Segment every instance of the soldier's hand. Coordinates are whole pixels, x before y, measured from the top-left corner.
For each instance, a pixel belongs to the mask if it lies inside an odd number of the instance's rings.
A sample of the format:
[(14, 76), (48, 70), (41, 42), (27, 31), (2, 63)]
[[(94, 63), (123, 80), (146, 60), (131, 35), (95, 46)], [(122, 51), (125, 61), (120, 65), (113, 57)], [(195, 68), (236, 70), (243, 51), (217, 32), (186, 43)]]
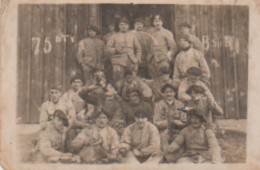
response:
[(137, 156), (142, 156), (142, 152), (135, 148), (133, 151), (134, 155)]
[(125, 155), (127, 151), (127, 149), (125, 148), (119, 148), (119, 152), (123, 155)]
[(55, 163), (59, 161), (60, 160), (60, 156), (53, 156), (49, 158), (48, 161), (48, 162)]

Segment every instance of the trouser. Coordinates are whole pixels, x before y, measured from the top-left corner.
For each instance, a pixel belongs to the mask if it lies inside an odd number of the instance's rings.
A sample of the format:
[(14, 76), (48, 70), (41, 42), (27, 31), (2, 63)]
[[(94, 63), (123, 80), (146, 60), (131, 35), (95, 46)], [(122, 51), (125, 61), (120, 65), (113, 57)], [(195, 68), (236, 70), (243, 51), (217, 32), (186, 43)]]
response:
[(140, 159), (148, 159), (144, 162), (142, 163), (155, 163), (157, 164), (161, 162), (162, 158), (162, 156), (161, 155), (151, 156), (144, 157), (138, 158), (134, 155), (132, 151), (130, 151), (121, 159), (121, 163), (135, 163), (140, 164), (140, 162), (141, 164)]
[(151, 79), (151, 77), (149, 73), (148, 66), (144, 65), (139, 65), (138, 70), (138, 71), (137, 75), (144, 78), (149, 79)]
[(148, 66), (148, 70), (151, 78), (154, 79), (159, 79), (159, 77), (162, 73), (162, 68), (166, 68), (166, 69), (170, 70), (170, 64), (168, 60), (164, 60), (159, 62), (155, 62), (154, 59)]
[(112, 66), (113, 72), (113, 84), (115, 85), (118, 81), (123, 79), (125, 74), (126, 67), (125, 67), (118, 65), (114, 65)]
[(91, 85), (94, 81), (94, 74), (93, 76), (94, 69), (93, 68), (88, 66), (84, 64), (82, 64), (82, 69), (84, 78), (86, 85)]
[(174, 163), (178, 160), (179, 160), (182, 155), (184, 151), (183, 149), (179, 149), (179, 150), (173, 153), (168, 153), (164, 154), (164, 156), (165, 160), (169, 163)]

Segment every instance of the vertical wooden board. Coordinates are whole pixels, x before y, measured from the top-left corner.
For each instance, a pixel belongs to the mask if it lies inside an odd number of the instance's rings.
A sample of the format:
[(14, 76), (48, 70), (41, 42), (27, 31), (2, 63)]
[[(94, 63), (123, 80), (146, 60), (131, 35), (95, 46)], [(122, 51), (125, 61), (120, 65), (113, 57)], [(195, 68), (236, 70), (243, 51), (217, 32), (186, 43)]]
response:
[(234, 74), (234, 60), (232, 52), (229, 44), (232, 39), (233, 35), (232, 24), (232, 6), (223, 6), (223, 23), (224, 31), (223, 33), (224, 39), (223, 41), (224, 45), (222, 50), (224, 50), (225, 54), (223, 57), (224, 71), (224, 76), (226, 76), (226, 93), (225, 91), (226, 98), (226, 102), (227, 106), (226, 111), (228, 114), (228, 118), (236, 118), (237, 113), (236, 106), (235, 89), (234, 90), (235, 85)]
[(53, 39), (54, 41), (53, 33), (54, 19), (53, 21), (54, 12), (53, 5), (44, 5), (44, 20), (43, 18), (44, 24), (44, 36), (42, 40), (43, 46), (44, 59), (43, 61), (44, 65), (43, 70), (44, 75), (43, 77), (44, 95), (44, 99), (47, 100), (48, 99), (49, 89), (54, 83), (54, 74), (53, 76), (54, 71), (53, 52)]
[(43, 64), (42, 66), (43, 58), (43, 49), (42, 51), (43, 46), (41, 41), (43, 38), (43, 32), (42, 28), (43, 24), (42, 20), (43, 18), (43, 7), (40, 5), (32, 5), (32, 33), (31, 42), (32, 40), (31, 47), (31, 57), (32, 55), (31, 64), (31, 71), (30, 69), (31, 75), (31, 79), (30, 100), (30, 123), (37, 123), (39, 120), (39, 114), (40, 108), (42, 101), (42, 93), (43, 85), (42, 87)]
[(77, 5), (73, 5), (71, 4), (66, 6), (66, 34), (69, 38), (64, 39), (66, 43), (66, 85), (66, 89), (69, 89), (70, 85), (69, 81), (70, 79), (71, 73), (77, 71), (81, 69), (76, 65), (76, 59), (77, 47), (78, 39), (76, 39), (77, 35), (78, 22), (77, 13)]
[(19, 95), (18, 97), (19, 101), (18, 110), (19, 114), (18, 121), (20, 118), (22, 123), (29, 123), (30, 121), (30, 111), (29, 113), (30, 105), (30, 68), (31, 52), (30, 54), (31, 48), (31, 15), (32, 9), (31, 5), (20, 5), (19, 10), (20, 21), (19, 28), (19, 38), (18, 45), (20, 49), (19, 53), (19, 57), (20, 67), (18, 71), (19, 77)]
[(208, 22), (209, 25), (208, 30), (209, 39), (204, 42), (208, 43), (210, 51), (209, 53), (209, 57), (210, 61), (208, 64), (210, 65), (211, 71), (211, 90), (214, 97), (218, 104), (223, 108), (224, 108), (225, 104), (224, 105), (225, 101), (224, 92), (225, 94), (224, 85), (223, 68), (222, 61), (223, 55), (222, 57), (221, 46), (223, 45), (221, 36), (222, 36), (221, 14), (221, 7), (219, 6), (210, 6), (209, 8), (210, 14)]
[(63, 39), (66, 31), (66, 13), (65, 5), (56, 5), (54, 8), (54, 22), (55, 24), (53, 30), (54, 28), (54, 41), (53, 45), (54, 55), (54, 78), (55, 78), (54, 82), (57, 84), (61, 84), (63, 88), (63, 90), (65, 90), (64, 85), (65, 87), (65, 81), (64, 76), (66, 76), (66, 74), (64, 74), (65, 70), (64, 63), (65, 58), (66, 60), (66, 45)]
[(88, 21), (88, 5), (84, 4), (83, 4), (79, 6), (78, 5), (77, 14), (77, 18), (79, 25), (78, 23), (77, 34), (76, 39), (79, 41), (87, 37), (87, 30), (89, 22)]
[(199, 22), (199, 18), (197, 14), (197, 5), (190, 5), (189, 10), (189, 19), (188, 17), (189, 24), (190, 24), (192, 28), (191, 29), (191, 33), (195, 35), (200, 38), (201, 41), (201, 36), (199, 36), (199, 31), (198, 31), (200, 27)]
[(236, 39), (234, 41), (234, 50), (236, 58), (237, 80), (237, 93), (239, 105), (238, 110), (239, 108), (239, 117), (242, 118), (247, 118), (247, 95), (248, 73), (248, 36), (249, 8), (246, 6), (236, 6), (233, 8), (234, 22), (234, 34)]
[(175, 5), (175, 9), (174, 7), (175, 13), (175, 25), (176, 39), (177, 41), (180, 37), (180, 31), (178, 27), (181, 23), (186, 22), (188, 22), (188, 5)]

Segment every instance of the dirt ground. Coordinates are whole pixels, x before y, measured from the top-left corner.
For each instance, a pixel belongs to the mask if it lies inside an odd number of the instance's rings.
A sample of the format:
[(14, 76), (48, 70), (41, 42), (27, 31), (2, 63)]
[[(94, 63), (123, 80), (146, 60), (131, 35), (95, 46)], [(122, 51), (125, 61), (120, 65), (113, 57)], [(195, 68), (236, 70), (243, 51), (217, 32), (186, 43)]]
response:
[(246, 134), (242, 132), (230, 130), (226, 130), (222, 136), (218, 138), (219, 143), (222, 150), (222, 156), (224, 160), (224, 163), (244, 163), (246, 160)]

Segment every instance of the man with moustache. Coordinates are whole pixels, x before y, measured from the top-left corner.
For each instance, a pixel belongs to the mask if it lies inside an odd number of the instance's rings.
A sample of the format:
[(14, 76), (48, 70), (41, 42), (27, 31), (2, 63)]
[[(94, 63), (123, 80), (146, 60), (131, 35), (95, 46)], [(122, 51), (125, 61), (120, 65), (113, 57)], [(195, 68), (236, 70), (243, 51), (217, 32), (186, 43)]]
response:
[(151, 75), (153, 75), (153, 79), (157, 78), (158, 76), (158, 72), (160, 72), (161, 68), (165, 67), (170, 68), (170, 63), (173, 62), (174, 56), (177, 51), (177, 47), (172, 32), (168, 30), (163, 27), (163, 20), (161, 16), (160, 15), (156, 15), (153, 20), (153, 24), (155, 28), (151, 33), (152, 36), (154, 41), (152, 46), (153, 56), (149, 69)]
[(220, 163), (222, 162), (221, 153), (221, 149), (219, 146), (218, 142), (214, 133), (211, 129), (207, 129), (203, 124), (205, 120), (201, 114), (195, 109), (191, 109), (188, 113), (190, 116), (190, 126), (187, 127), (183, 129), (177, 137), (169, 147), (168, 150), (169, 153), (174, 153), (176, 152), (183, 147), (185, 151), (181, 158), (176, 162), (180, 163), (204, 163), (209, 162), (216, 163)]
[(174, 66), (173, 80), (177, 88), (180, 84), (187, 76), (187, 70), (192, 67), (196, 67), (200, 69), (201, 71), (201, 79), (204, 83), (208, 85), (209, 84), (210, 72), (207, 62), (204, 57), (204, 54), (197, 50), (192, 47), (191, 46), (191, 42), (185, 37), (181, 37), (179, 40), (179, 45), (181, 49), (181, 50), (176, 57), (175, 61)]
[(135, 122), (127, 127), (125, 130), (121, 139), (121, 143), (119, 149), (119, 151), (122, 155), (121, 163), (158, 163), (160, 162), (162, 158), (160, 148), (160, 138), (159, 133), (155, 125), (147, 121), (146, 112), (145, 110), (140, 109), (135, 112)]
[(107, 47), (106, 52), (112, 55), (111, 61), (113, 69), (113, 83), (114, 85), (120, 80), (124, 77), (125, 72), (126, 68), (127, 68), (132, 71), (132, 74), (136, 75), (137, 73), (138, 63), (140, 63), (141, 59), (141, 47), (139, 42), (135, 35), (136, 34), (131, 31), (129, 31), (129, 22), (126, 18), (122, 18), (119, 23), (119, 27), (120, 31), (119, 32), (112, 35), (109, 39), (107, 43)]

